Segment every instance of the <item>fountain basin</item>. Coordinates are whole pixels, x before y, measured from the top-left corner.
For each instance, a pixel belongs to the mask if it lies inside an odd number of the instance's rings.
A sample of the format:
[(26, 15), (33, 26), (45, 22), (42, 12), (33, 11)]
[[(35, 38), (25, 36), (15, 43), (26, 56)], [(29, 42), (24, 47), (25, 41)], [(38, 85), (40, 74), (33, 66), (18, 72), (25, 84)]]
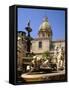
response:
[(38, 74), (37, 76), (36, 74), (34, 75), (22, 74), (21, 77), (22, 78), (27, 82), (38, 81), (43, 81), (45, 78), (45, 76)]
[(42, 81), (55, 80), (63, 80), (65, 77), (65, 72), (64, 71), (60, 71), (58, 72), (52, 73), (50, 73), (46, 74), (48, 73), (44, 74), (23, 74), (22, 73), (21, 78), (27, 82), (31, 82)]

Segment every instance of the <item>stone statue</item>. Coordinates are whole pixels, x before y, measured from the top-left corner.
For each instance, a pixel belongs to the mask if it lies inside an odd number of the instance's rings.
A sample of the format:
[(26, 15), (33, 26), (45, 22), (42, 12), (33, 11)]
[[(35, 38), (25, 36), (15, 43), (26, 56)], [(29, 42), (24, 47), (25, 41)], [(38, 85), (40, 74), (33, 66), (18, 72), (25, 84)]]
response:
[(62, 46), (61, 48), (61, 44), (60, 46), (55, 46), (54, 54), (53, 59), (53, 63), (57, 64), (57, 70), (63, 68), (64, 66), (64, 52)]
[(57, 61), (57, 68), (59, 69), (63, 69), (64, 65), (64, 52), (62, 47), (60, 46), (58, 50)]
[(40, 67), (42, 63), (41, 58), (36, 56), (33, 56), (33, 59), (30, 66), (31, 66), (30, 72), (35, 71), (39, 71), (40, 69)]
[(28, 27), (30, 27), (30, 20), (28, 20)]
[(58, 51), (58, 47), (56, 45), (55, 47), (53, 59), (53, 63), (57, 63), (57, 59)]

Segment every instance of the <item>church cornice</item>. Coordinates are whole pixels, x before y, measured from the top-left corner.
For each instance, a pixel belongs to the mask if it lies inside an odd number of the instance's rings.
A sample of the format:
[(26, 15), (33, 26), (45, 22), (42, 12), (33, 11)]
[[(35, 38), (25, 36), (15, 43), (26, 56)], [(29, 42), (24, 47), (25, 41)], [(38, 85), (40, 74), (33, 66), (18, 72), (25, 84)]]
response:
[(65, 40), (54, 40), (56, 41), (52, 41), (52, 43), (56, 43), (57, 41), (57, 43), (61, 42), (65, 42)]
[[(42, 55), (44, 52), (40, 53), (33, 53), (36, 55)], [(49, 54), (53, 54), (55, 52), (53, 51), (48, 51), (51, 53)]]
[(49, 40), (49, 38), (34, 38), (33, 41), (44, 40)]

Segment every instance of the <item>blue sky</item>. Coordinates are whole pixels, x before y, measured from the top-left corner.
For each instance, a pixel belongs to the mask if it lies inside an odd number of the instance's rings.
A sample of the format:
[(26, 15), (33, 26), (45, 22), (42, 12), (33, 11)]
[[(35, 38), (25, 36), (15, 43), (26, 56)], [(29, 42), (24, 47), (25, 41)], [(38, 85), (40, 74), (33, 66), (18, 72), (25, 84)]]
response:
[(41, 24), (45, 16), (49, 17), (48, 18), (48, 20), (51, 26), (53, 33), (53, 40), (64, 40), (65, 38), (65, 11), (61, 10), (54, 10), (40, 9), (34, 9), (22, 8), (18, 8), (18, 31), (26, 31), (25, 28), (27, 25), (28, 20), (30, 19), (31, 23), (30, 22), (32, 30), (31, 35), (32, 37), (36, 38), (38, 34), (39, 28), (39, 27)]

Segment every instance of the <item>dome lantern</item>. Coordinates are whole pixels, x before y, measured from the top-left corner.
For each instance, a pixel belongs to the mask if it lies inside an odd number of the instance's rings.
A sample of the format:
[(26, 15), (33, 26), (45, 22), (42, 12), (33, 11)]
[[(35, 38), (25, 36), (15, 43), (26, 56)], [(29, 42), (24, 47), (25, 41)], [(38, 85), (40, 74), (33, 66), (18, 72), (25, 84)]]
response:
[(48, 17), (46, 16), (43, 21), (49, 22), (48, 21)]

